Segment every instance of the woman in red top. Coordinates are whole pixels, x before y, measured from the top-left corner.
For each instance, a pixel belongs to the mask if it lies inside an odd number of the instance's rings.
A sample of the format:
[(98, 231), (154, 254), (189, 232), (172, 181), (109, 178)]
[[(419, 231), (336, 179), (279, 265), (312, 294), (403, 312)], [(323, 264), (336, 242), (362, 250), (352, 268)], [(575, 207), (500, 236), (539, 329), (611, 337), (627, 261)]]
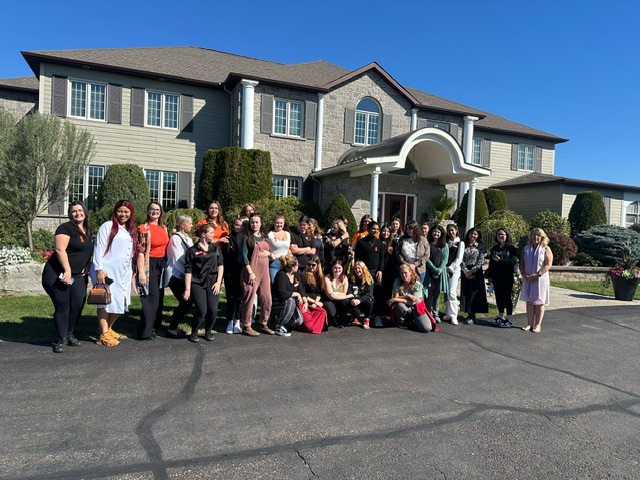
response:
[(228, 243), (229, 227), (223, 216), (221, 207), (218, 201), (213, 200), (209, 205), (207, 211), (207, 218), (200, 220), (197, 225), (208, 224), (213, 227), (214, 231), (213, 242), (218, 244), (219, 247), (224, 243)]
[(164, 295), (164, 290), (161, 285), (161, 279), (165, 266), (166, 247), (169, 241), (167, 229), (164, 223), (164, 213), (163, 208), (158, 202), (150, 202), (147, 208), (147, 217), (146, 222), (138, 227), (139, 241), (137, 265), (138, 265), (138, 278), (137, 283), (142, 305), (141, 318), (138, 328), (138, 340), (150, 340), (156, 337), (155, 331), (162, 325), (162, 315)]

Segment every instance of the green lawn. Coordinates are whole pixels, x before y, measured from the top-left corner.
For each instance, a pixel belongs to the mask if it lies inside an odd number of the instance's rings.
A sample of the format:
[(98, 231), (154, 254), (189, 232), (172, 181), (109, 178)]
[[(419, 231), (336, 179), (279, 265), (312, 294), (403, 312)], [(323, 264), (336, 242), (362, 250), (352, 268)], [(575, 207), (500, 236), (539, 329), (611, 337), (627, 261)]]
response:
[[(0, 297), (0, 340), (53, 340), (58, 337), (52, 320), (53, 312), (53, 306), (49, 297), (45, 295), (41, 296)], [(119, 317), (114, 327), (118, 332), (131, 337), (135, 337), (140, 316), (141, 306), (139, 297), (132, 295), (132, 302), (128, 313)], [(82, 316), (76, 328), (76, 336), (80, 339), (86, 339), (90, 336), (95, 337), (97, 328), (96, 309), (95, 305), (85, 305)], [(174, 296), (168, 292), (165, 298), (164, 316), (167, 321), (173, 310), (178, 303)], [(223, 293), (220, 300), (219, 315), (215, 328), (226, 328), (226, 319), (223, 318), (226, 310), (226, 301)], [(181, 323), (181, 328), (190, 332), (190, 325)], [(193, 306), (187, 317), (189, 320), (193, 311)], [(165, 328), (169, 324), (165, 322)]]
[[(551, 285), (558, 287), (589, 293), (614, 297), (614, 294), (612, 284), (605, 288), (602, 281), (585, 281), (581, 282), (577, 281), (556, 281), (552, 280)], [(634, 298), (636, 300), (640, 300), (640, 287), (636, 291)]]

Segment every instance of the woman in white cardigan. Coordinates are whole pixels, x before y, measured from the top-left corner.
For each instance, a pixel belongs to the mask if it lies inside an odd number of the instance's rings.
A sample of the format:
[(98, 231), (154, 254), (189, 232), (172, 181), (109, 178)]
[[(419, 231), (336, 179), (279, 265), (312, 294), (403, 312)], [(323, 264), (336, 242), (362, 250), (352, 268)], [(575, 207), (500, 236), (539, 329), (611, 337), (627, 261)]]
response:
[(457, 319), (458, 313), (457, 287), (460, 279), (462, 258), (464, 253), (465, 245), (458, 235), (458, 228), (454, 223), (447, 225), (447, 244), (449, 247), (449, 258), (447, 266), (447, 272), (449, 276), (449, 290), (446, 296), (446, 315), (442, 318), (451, 322), (452, 326), (459, 324)]

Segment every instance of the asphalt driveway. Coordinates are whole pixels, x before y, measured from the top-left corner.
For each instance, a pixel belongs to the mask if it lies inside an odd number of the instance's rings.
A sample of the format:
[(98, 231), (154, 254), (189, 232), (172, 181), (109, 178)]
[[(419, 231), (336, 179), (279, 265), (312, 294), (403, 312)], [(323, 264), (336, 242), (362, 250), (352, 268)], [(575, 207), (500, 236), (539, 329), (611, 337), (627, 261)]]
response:
[[(422, 334), (393, 328), (365, 331), (355, 327), (330, 331), (318, 336), (295, 332), (291, 338), (218, 334), (215, 342), (198, 344), (161, 338), (151, 342), (124, 341), (118, 348), (106, 348), (84, 341), (82, 347), (53, 355), (50, 344), (0, 342), (2, 408), (0, 416), (0, 478), (5, 479), (311, 479), (400, 479), (588, 478), (637, 479), (640, 475), (640, 353), (640, 309), (634, 305), (550, 310), (539, 335), (513, 329), (443, 324), (439, 333)], [(526, 323), (522, 314), (514, 316), (516, 326)]]

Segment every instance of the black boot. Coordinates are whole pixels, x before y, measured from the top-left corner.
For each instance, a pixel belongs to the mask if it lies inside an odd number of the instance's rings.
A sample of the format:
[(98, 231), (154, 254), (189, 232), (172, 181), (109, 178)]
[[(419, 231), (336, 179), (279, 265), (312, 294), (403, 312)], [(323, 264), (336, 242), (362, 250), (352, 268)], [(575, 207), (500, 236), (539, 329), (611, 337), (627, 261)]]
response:
[(53, 348), (53, 351), (56, 353), (61, 353), (65, 351), (66, 349), (66, 339), (64, 340), (59, 340)]
[(81, 343), (72, 333), (68, 335), (67, 340), (67, 345), (75, 347), (79, 347), (81, 344)]

